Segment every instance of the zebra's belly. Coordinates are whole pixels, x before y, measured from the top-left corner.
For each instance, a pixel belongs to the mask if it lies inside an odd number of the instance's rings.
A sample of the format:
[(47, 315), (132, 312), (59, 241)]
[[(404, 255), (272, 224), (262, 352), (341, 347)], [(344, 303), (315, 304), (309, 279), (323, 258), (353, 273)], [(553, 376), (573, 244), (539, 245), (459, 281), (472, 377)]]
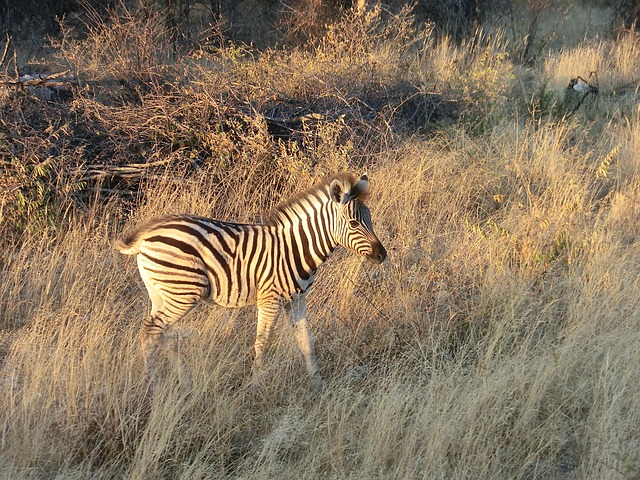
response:
[(256, 295), (251, 293), (247, 294), (243, 294), (242, 292), (230, 292), (230, 294), (219, 292), (213, 292), (208, 300), (220, 306), (228, 308), (237, 308), (256, 304)]

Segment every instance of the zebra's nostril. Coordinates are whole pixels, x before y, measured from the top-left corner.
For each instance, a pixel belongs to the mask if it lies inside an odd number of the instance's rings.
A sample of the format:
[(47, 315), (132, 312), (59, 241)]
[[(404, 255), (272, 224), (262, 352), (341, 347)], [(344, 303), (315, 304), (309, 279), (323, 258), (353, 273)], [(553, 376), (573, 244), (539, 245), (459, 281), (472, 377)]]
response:
[(368, 259), (375, 264), (381, 264), (386, 258), (386, 252), (384, 248), (380, 245), (378, 248), (374, 248), (373, 251), (369, 254), (367, 256)]

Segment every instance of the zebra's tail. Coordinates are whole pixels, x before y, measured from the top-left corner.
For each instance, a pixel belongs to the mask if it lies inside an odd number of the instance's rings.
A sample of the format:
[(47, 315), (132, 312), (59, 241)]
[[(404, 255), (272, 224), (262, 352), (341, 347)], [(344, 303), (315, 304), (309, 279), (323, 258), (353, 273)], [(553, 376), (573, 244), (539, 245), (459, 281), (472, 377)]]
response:
[(188, 217), (184, 215), (165, 215), (160, 217), (152, 218), (114, 243), (113, 248), (126, 255), (134, 255), (140, 253), (140, 244), (154, 229), (163, 225), (171, 221), (177, 221)]
[(114, 243), (113, 248), (123, 254), (128, 255), (134, 255), (139, 253), (139, 249), (142, 238), (142, 235), (139, 235), (138, 232), (134, 232), (118, 240)]

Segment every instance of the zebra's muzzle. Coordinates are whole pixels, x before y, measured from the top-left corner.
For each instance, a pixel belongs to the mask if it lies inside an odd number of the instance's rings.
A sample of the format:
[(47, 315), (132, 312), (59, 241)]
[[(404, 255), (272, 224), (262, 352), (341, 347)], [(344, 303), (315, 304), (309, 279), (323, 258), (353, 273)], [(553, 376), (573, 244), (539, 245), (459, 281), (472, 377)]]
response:
[(374, 264), (380, 264), (386, 259), (387, 255), (386, 249), (384, 247), (380, 242), (372, 243), (372, 252), (365, 257)]

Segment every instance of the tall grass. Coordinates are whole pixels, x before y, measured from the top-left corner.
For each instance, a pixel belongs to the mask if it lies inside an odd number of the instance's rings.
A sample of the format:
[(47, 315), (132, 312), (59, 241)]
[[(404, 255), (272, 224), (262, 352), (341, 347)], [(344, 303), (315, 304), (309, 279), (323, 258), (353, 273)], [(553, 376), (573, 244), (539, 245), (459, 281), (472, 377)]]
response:
[[(486, 31), (458, 45), (423, 28), (414, 33), (408, 12), (389, 20), (381, 10), (341, 18), (323, 39), (302, 49), (253, 53), (231, 45), (216, 52), (199, 51), (184, 60), (183, 80), (153, 77), (154, 89), (106, 98), (103, 90), (77, 92), (68, 120), (74, 141), (95, 146), (71, 158), (69, 144), (48, 143), (57, 165), (73, 165), (87, 180), (72, 199), (49, 192), (55, 228), (23, 229), (15, 219), (29, 217), (6, 202), (0, 278), (0, 475), (4, 478), (511, 478), (636, 478), (640, 473), (640, 337), (638, 125), (637, 92), (629, 87), (620, 96), (617, 84), (632, 84), (638, 63), (637, 36), (589, 40), (565, 50), (549, 50), (545, 61), (526, 72), (513, 63), (503, 32)], [(112, 241), (133, 225), (156, 214), (183, 211), (246, 222), (258, 220), (279, 201), (333, 170), (367, 170), (371, 179), (371, 209), (376, 230), (389, 253), (388, 261), (376, 268), (340, 249), (323, 267), (307, 300), (326, 392), (312, 390), (285, 318), (281, 318), (265, 360), (265, 385), (248, 389), (256, 310), (228, 310), (212, 305), (200, 305), (175, 329), (189, 381), (167, 366), (152, 392), (148, 391), (136, 335), (149, 306), (135, 263), (111, 249)], [(543, 83), (552, 102), (561, 102), (563, 83), (581, 74), (580, 52), (595, 60), (601, 92), (570, 115), (532, 114), (528, 107)], [(275, 134), (267, 118), (285, 118), (308, 112), (322, 115)], [(38, 177), (43, 187), (72, 181), (58, 168)], [(3, 180), (18, 178), (8, 165), (30, 165), (22, 155), (3, 167)], [(19, 120), (4, 114), (10, 137)], [(79, 55), (83, 48), (66, 45), (60, 53)], [(84, 72), (88, 80), (99, 70), (91, 63)], [(99, 79), (123, 73), (105, 68)], [(401, 109), (409, 102), (421, 113)]]

